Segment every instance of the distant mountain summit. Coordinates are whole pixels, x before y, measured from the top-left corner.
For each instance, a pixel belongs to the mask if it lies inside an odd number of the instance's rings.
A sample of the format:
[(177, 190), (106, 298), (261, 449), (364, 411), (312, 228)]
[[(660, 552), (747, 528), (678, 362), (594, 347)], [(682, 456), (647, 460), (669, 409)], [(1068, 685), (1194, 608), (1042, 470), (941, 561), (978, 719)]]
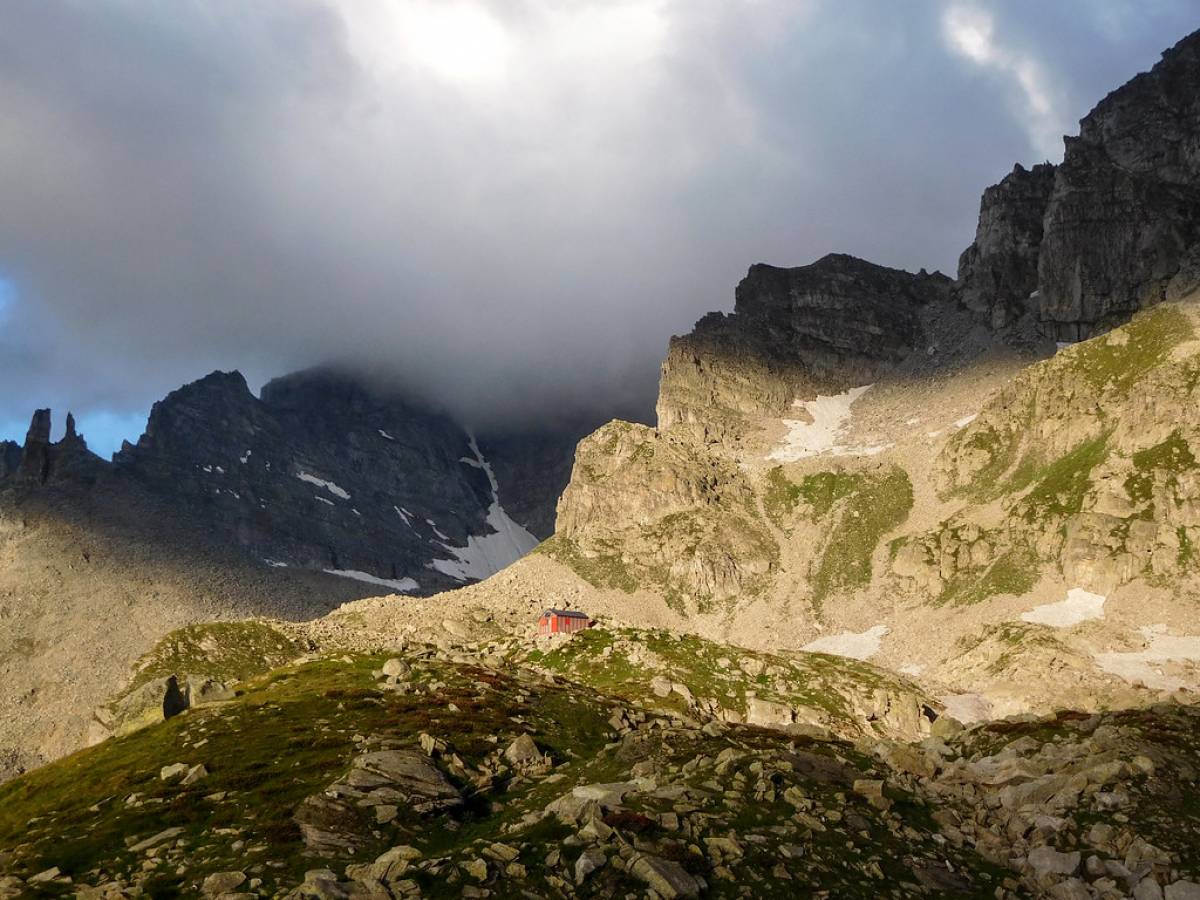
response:
[[(24, 447), (7, 441), (0, 454), (0, 483), (16, 487), (134, 483), (176, 507), (178, 516), (204, 525), (214, 537), (241, 549), (262, 566), (301, 568), (349, 577), (395, 591), (429, 594), (486, 577), (521, 557), (547, 533), (557, 495), (566, 482), (574, 443), (594, 424), (550, 426), (524, 433), (516, 431), (477, 440), (448, 415), (397, 393), (370, 388), (354, 377), (328, 369), (312, 369), (272, 380), (256, 398), (239, 372), (214, 372), (173, 392), (153, 406), (144, 435), (135, 444), (125, 443), (109, 464), (88, 451), (70, 416), (64, 440), (50, 443), (50, 410), (36, 412)], [(504, 506), (512, 491), (517, 519)]]

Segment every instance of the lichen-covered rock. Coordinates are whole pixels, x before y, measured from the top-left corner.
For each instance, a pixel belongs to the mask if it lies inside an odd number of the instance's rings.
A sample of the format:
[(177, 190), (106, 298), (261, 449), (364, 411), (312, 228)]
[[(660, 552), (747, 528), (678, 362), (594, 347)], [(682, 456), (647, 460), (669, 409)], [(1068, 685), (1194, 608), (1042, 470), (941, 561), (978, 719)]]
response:
[(640, 586), (654, 587), (701, 605), (753, 592), (775, 564), (778, 547), (755, 510), (752, 489), (736, 466), (688, 442), (643, 426), (618, 421), (610, 423), (579, 444), (572, 480), (559, 502), (556, 536), (543, 550), (569, 565), (593, 584), (632, 591)]
[[(947, 443), (936, 465), (939, 487), (945, 496), (962, 496), (979, 503), (1000, 499), (1006, 511), (1002, 522), (984, 533), (969, 523), (945, 523), (939, 530), (908, 538), (893, 556), (892, 572), (921, 589), (945, 596), (951, 582), (966, 572), (978, 587), (1003, 562), (1008, 580), (1019, 574), (1014, 564), (1031, 555), (1054, 565), (1069, 582), (1108, 592), (1139, 577), (1185, 578), (1195, 571), (1195, 543), (1200, 537), (1200, 420), (1197, 416), (1200, 363), (1192, 304), (1167, 304), (1138, 315), (1129, 324), (1068, 349), (1024, 371), (986, 404), (977, 417)], [(1004, 579), (992, 578), (992, 593), (1004, 592)]]

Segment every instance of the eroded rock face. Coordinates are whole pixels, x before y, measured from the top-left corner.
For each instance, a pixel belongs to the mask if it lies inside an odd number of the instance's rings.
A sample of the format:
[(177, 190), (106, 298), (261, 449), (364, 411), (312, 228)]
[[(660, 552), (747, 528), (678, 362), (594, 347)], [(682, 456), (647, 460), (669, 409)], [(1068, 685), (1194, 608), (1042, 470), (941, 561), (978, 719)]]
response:
[(104, 462), (89, 450), (83, 436), (77, 433), (73, 416), (67, 413), (64, 437), (59, 442), (50, 442), (52, 416), (49, 408), (34, 411), (23, 447), (8, 441), (0, 443), (0, 479), (10, 477), (24, 484), (44, 484), (50, 481), (69, 480), (85, 483), (92, 483), (105, 467)]
[[(1200, 180), (1193, 184), (1169, 182), (1152, 171), (1132, 171), (1113, 161), (1105, 146), (1082, 137), (1068, 140), (1066, 158), (1058, 170), (1056, 188), (1047, 211), (1044, 238), (1039, 262), (1040, 314), (1045, 328), (1055, 339), (1073, 341), (1090, 337), (1126, 320), (1134, 311), (1165, 299), (1168, 284), (1179, 271), (1186, 254), (1200, 239)], [(1200, 135), (1200, 114), (1194, 123)]]
[(1045, 335), (1064, 341), (1083, 340), (1122, 323), (1135, 311), (1165, 299), (1181, 299), (1200, 283), (1200, 34), (1196, 32), (1165, 52), (1157, 65), (1106, 96), (1081, 122), (1079, 137), (1066, 137), (1064, 162), (1057, 167), (1042, 163), (1028, 171), (1018, 165), (1010, 175), (984, 192), (975, 242), (960, 257), (957, 291), (962, 302), (996, 329), (1006, 329), (1028, 312), (1035, 314)]
[(940, 491), (981, 502), (1004, 496), (1005, 516), (996, 528), (985, 530), (969, 523), (945, 522), (935, 531), (909, 540), (894, 556), (892, 571), (921, 589), (938, 595), (962, 579), (977, 580), (999, 563), (1009, 590), (1024, 582), (1013, 576), (1022, 568), (1031, 578), (1038, 559), (1054, 564), (1068, 582), (1106, 593), (1139, 577), (1155, 577), (1177, 582), (1195, 575), (1195, 547), (1200, 538), (1200, 427), (1195, 412), (1200, 395), (1196, 377), (1196, 323), (1189, 306), (1168, 304), (1140, 313), (1128, 324), (1029, 368), (989, 400), (978, 416), (947, 443), (937, 464)]
[(1043, 220), (1055, 181), (1054, 166), (1046, 163), (1027, 170), (1018, 164), (1001, 182), (986, 189), (981, 200), (979, 220), (975, 240), (959, 259), (957, 291), (960, 301), (969, 309), (984, 316), (993, 328), (1003, 328), (1033, 309), (1037, 309), (1038, 262), (1043, 233)]
[(596, 584), (630, 590), (639, 585), (654, 586), (672, 595), (687, 596), (704, 603), (753, 592), (775, 563), (778, 551), (773, 539), (753, 511), (752, 491), (735, 465), (697, 449), (692, 443), (644, 426), (614, 421), (579, 443), (572, 481), (559, 502), (556, 537), (547, 552), (565, 559)]
[(883, 267), (843, 254), (831, 254), (810, 265), (791, 269), (755, 264), (737, 287), (734, 314), (711, 313), (698, 321), (690, 335), (672, 338), (662, 373), (657, 411), (659, 427), (717, 439), (737, 430), (739, 418), (747, 413), (783, 413), (797, 396), (813, 395), (814, 384), (829, 392), (870, 381), (915, 351), (924, 352), (930, 339), (926, 309), (950, 305), (950, 280), (941, 274), (911, 273)]

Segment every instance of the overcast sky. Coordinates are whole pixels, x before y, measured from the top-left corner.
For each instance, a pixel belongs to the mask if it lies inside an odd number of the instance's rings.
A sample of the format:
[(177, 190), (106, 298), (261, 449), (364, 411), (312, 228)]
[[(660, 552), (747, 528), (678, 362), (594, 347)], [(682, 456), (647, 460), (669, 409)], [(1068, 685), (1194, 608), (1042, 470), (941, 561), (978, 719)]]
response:
[(1200, 24), (1196, 0), (958, 2), (946, 0), (255, 0), (4, 0), (0, 22), (0, 436), (22, 437), (33, 407), (73, 408), (94, 448), (107, 454), (122, 437), (137, 438), (151, 401), (215, 368), (241, 368), (255, 389), (268, 377), (322, 361), (353, 360), (431, 393), (471, 420), (536, 416), (544, 410), (631, 400), (649, 405), (666, 342), (709, 309), (731, 309), (734, 286), (752, 262), (803, 265), (830, 251), (849, 252), (887, 265), (952, 271), (973, 234), (980, 191), (1020, 163), (1061, 159), (1061, 139), (1104, 94), (1156, 61), (1160, 52)]

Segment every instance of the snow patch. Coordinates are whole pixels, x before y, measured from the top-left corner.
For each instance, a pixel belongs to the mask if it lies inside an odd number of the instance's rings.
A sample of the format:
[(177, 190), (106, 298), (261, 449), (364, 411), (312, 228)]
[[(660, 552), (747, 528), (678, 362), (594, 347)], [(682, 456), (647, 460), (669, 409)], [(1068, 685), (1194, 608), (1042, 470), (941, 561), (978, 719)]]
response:
[(335, 506), (335, 504), (331, 501), (326, 498), (316, 495), (314, 495), (314, 499), (329, 506)]
[(289, 563), (274, 560), (267, 558), (263, 558), (263, 562), (269, 566), (275, 568), (284, 568), (288, 567)]
[(883, 637), (891, 631), (887, 625), (879, 624), (861, 633), (845, 632), (820, 638), (804, 646), (802, 650), (809, 652), (819, 652), (862, 660), (868, 659), (879, 651)]
[(962, 693), (946, 695), (938, 698), (944, 706), (943, 714), (964, 724), (987, 720), (992, 717), (992, 703), (980, 693)]
[(436, 536), (443, 542), (448, 542), (452, 539), (440, 530), (433, 521), (432, 519), (426, 518), (425, 520), (426, 524), (430, 526)]
[(246, 464), (251, 456), (253, 450), (247, 449), (243, 455), (239, 457), (239, 462), (242, 464)]
[(304, 482), (316, 485), (324, 488), (337, 497), (344, 500), (350, 499), (350, 494), (335, 483), (331, 481), (323, 479), (300, 470), (297, 472), (296, 477)]
[(1165, 624), (1145, 626), (1140, 630), (1147, 643), (1146, 649), (1132, 652), (1112, 652), (1096, 654), (1094, 658), (1100, 669), (1130, 682), (1140, 682), (1150, 688), (1172, 691), (1188, 686), (1184, 680), (1164, 672), (1160, 665), (1167, 663), (1200, 663), (1200, 636), (1186, 635), (1178, 636), (1167, 634)]
[(407, 526), (412, 527), (412, 514), (404, 508), (394, 505), (393, 509)]
[(925, 669), (925, 665), (916, 663), (907, 663), (898, 669), (899, 673), (913, 677), (921, 676)]
[(970, 424), (976, 419), (978, 414), (972, 414), (955, 421), (954, 426), (959, 429), (965, 428), (966, 426)]
[(486, 520), (492, 532), (481, 535), (469, 535), (465, 547), (446, 546), (455, 558), (431, 561), (430, 567), (459, 581), (484, 579), (517, 561), (537, 545), (539, 541), (523, 527), (509, 517), (499, 500), (498, 484), (491, 466), (483, 456), (473, 436), (470, 443), (476, 465), (484, 471), (489, 481), (492, 497)]
[(391, 441), (395, 441), (395, 438), (391, 435), (384, 429), (377, 429), (380, 436), (387, 440)]
[(913, 417), (906, 420), (905, 424), (909, 426), (914, 426), (919, 424), (921, 420), (919, 417)]
[(396, 593), (405, 593), (419, 589), (419, 585), (413, 578), (407, 578), (395, 580), (382, 578), (356, 570), (324, 569), (325, 573), (390, 588)]
[(889, 448), (891, 444), (855, 447), (841, 445), (839, 442), (851, 416), (851, 406), (873, 386), (867, 385), (851, 389), (841, 394), (826, 396), (818, 395), (814, 401), (795, 400), (793, 406), (804, 410), (810, 418), (810, 422), (784, 419), (788, 432), (782, 444), (768, 456), (773, 460), (787, 462), (827, 454), (839, 456), (875, 455)]
[(1044, 604), (1022, 614), (1021, 619), (1025, 622), (1059, 628), (1070, 627), (1085, 621), (1102, 618), (1104, 614), (1103, 608), (1107, 597), (1078, 588), (1073, 588), (1068, 591), (1066, 599), (1054, 603)]

